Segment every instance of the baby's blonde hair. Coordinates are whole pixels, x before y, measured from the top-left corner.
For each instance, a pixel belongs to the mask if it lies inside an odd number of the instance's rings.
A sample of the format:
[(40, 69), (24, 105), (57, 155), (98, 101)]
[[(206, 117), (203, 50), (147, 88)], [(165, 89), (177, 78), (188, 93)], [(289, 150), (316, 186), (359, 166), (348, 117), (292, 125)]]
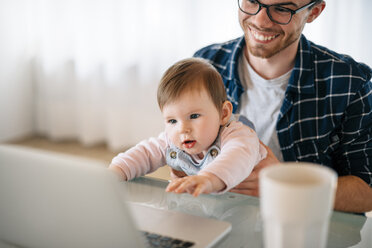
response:
[(183, 93), (189, 90), (198, 90), (205, 89), (210, 96), (214, 104), (219, 111), (222, 107), (223, 103), (227, 100), (227, 98), (222, 78), (216, 69), (209, 63), (205, 60), (200, 58), (187, 58), (176, 63), (169, 68), (164, 74), (158, 87), (157, 98), (159, 107), (162, 111), (164, 105), (175, 100)]

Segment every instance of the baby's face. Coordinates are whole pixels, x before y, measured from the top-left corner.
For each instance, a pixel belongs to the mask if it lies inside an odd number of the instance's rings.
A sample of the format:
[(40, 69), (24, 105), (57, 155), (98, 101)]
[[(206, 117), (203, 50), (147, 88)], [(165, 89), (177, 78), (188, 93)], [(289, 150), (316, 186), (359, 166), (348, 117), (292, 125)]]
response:
[(192, 90), (182, 93), (180, 97), (174, 101), (164, 105), (162, 112), (165, 123), (165, 132), (172, 143), (180, 149), (192, 155), (198, 155), (201, 159), (207, 150), (214, 142), (218, 134), (220, 126), (223, 124), (220, 112), (213, 103), (210, 97), (204, 88), (200, 90)]

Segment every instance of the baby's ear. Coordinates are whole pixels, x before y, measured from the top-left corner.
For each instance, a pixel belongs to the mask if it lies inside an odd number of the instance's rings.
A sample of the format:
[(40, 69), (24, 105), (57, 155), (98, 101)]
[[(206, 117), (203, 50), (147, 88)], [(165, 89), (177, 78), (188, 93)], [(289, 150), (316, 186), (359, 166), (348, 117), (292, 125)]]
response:
[(232, 115), (232, 111), (233, 107), (231, 102), (227, 100), (223, 103), (222, 107), (221, 116), (221, 125), (223, 125), (227, 124), (230, 119), (231, 115)]

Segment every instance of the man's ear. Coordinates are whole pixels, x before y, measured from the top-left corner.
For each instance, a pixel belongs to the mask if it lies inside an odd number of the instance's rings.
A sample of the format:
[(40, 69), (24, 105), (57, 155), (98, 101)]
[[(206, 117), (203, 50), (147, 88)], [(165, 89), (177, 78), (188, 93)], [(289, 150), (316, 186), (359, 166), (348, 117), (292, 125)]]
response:
[(227, 124), (230, 119), (230, 118), (232, 114), (233, 107), (231, 102), (226, 100), (223, 104), (222, 106), (221, 117), (221, 125), (223, 125)]
[(308, 16), (307, 23), (311, 23), (312, 22), (321, 14), (324, 9), (326, 5), (325, 1), (320, 2), (322, 3), (317, 4), (313, 7), (312, 7), (310, 11), (310, 15)]

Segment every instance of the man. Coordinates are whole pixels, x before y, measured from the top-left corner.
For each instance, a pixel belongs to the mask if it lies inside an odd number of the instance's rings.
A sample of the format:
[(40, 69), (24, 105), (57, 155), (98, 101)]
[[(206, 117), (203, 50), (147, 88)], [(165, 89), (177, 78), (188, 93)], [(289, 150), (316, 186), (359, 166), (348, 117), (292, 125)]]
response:
[(215, 44), (204, 48), (196, 52), (195, 56), (207, 59), (214, 65), (222, 76), (229, 99), (234, 104), (234, 112), (244, 114), (254, 123), (259, 137), (268, 147), (268, 157), (256, 166), (252, 174), (232, 191), (238, 193), (259, 196), (258, 174), (261, 169), (281, 161), (304, 161), (317, 163), (333, 168), (339, 175), (335, 204), (335, 210), (360, 213), (372, 210), (372, 116), (371, 112), (372, 98), (371, 68), (363, 64), (357, 63), (348, 56), (343, 56), (308, 41), (302, 34), (305, 24), (313, 21), (321, 14), (325, 7), (325, 1), (293, 0), (288, 1), (272, 0), (239, 0), (239, 21), (244, 33), (243, 37), (221, 44)]

